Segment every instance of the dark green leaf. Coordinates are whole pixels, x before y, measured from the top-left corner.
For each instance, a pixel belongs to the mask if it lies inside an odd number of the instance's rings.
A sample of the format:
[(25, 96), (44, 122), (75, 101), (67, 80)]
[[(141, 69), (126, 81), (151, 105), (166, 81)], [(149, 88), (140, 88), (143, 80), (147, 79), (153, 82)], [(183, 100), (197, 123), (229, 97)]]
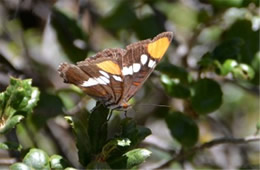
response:
[(160, 63), (156, 68), (157, 69), (161, 72), (167, 75), (171, 78), (175, 78), (180, 80), (180, 82), (186, 84), (192, 81), (191, 78), (191, 76), (189, 74), (184, 68), (176, 66), (177, 65), (173, 65), (168, 62), (162, 62), (164, 63)]
[(90, 163), (87, 167), (87, 169), (99, 169), (97, 170), (104, 169), (111, 169), (109, 165), (105, 162), (101, 161), (94, 161)]
[(178, 82), (178, 80), (177, 78), (175, 82), (172, 78), (171, 80), (167, 75), (162, 75), (161, 77), (161, 81), (167, 93), (168, 94), (173, 97), (180, 98), (186, 98), (190, 97), (190, 91), (189, 89)]
[(195, 83), (194, 86), (194, 93), (192, 96), (191, 100), (191, 104), (193, 108), (196, 112), (200, 114), (204, 114), (212, 112), (219, 108), (222, 103), (222, 91), (218, 83), (213, 80), (209, 79), (201, 79)]
[(101, 20), (101, 24), (107, 29), (113, 32), (116, 32), (122, 29), (126, 29), (131, 27), (136, 22), (137, 18), (134, 11), (133, 2), (131, 1), (125, 1), (123, 0), (122, 2), (117, 5), (113, 11), (111, 11), (111, 14)]
[(128, 138), (131, 142), (131, 148), (134, 148), (136, 146), (144, 139), (149, 135), (151, 134), (151, 130), (147, 128), (140, 126), (136, 125), (136, 123), (133, 119), (127, 118), (122, 121), (122, 131), (120, 137), (124, 138)]
[(91, 147), (92, 153), (96, 153), (96, 154), (101, 152), (104, 145), (107, 139), (107, 119), (109, 111), (109, 110), (102, 105), (99, 105), (90, 115), (89, 120), (89, 124), (88, 131)]
[(46, 125), (46, 121), (51, 118), (55, 117), (63, 113), (64, 106), (61, 100), (57, 95), (44, 91), (42, 93), (41, 91), (40, 99), (38, 103), (37, 107), (35, 107), (35, 112), (37, 112), (37, 114), (33, 114), (31, 118), (32, 120), (32, 122), (37, 129), (39, 129)]
[(23, 146), (19, 144), (14, 142), (3, 142), (5, 143), (0, 143), (0, 149), (10, 150), (14, 150), (21, 151), (22, 147)]
[(219, 8), (223, 8), (234, 7), (238, 7), (242, 6), (243, 2), (243, 0), (211, 0), (209, 1), (214, 7)]
[(36, 169), (50, 169), (49, 164), (49, 157), (43, 150), (37, 149), (30, 149), (29, 153), (27, 153), (23, 160), (23, 164), (24, 163), (29, 166)]
[(88, 125), (89, 113), (86, 111), (82, 111), (78, 113), (77, 114), (77, 115), (73, 117), (65, 117), (71, 125), (73, 129), (74, 134), (76, 138), (76, 143), (78, 150), (79, 161), (83, 166), (87, 166), (91, 160), (91, 154), (92, 156), (90, 141), (88, 133)]
[(14, 164), (9, 167), (10, 169), (11, 170), (32, 170), (32, 168), (31, 168), (25, 164), (23, 163), (16, 163)]
[(244, 41), (242, 39), (235, 37), (233, 38), (231, 38), (224, 41), (215, 48), (211, 56), (214, 59), (212, 60), (217, 60), (221, 63), (223, 63), (225, 60), (230, 59), (238, 60), (239, 61), (240, 54), (241, 50), (242, 45), (243, 47)]
[[(53, 8), (51, 18), (51, 23), (55, 30), (56, 30), (57, 36), (58, 39), (63, 49), (67, 55), (70, 60), (75, 63), (78, 61), (84, 60), (87, 56), (88, 48), (86, 44), (87, 44), (87, 36), (78, 24), (76, 20), (66, 15), (66, 14), (55, 8)], [(78, 43), (76, 42), (80, 42), (81, 46), (77, 45)]]
[(102, 150), (102, 156), (104, 160), (108, 159), (109, 157), (110, 156), (111, 156), (114, 151), (116, 151), (120, 150), (124, 147), (129, 147), (131, 143), (131, 141), (130, 140), (126, 138), (124, 139), (119, 138), (115, 138), (111, 140), (106, 144), (105, 145)]
[[(226, 48), (230, 48), (230, 50), (234, 50), (238, 50), (237, 48), (238, 48), (240, 53), (237, 59), (238, 63), (243, 63), (251, 65), (253, 64), (252, 62), (254, 58), (254, 57), (259, 50), (260, 43), (259, 38), (260, 30), (254, 31), (252, 29), (252, 22), (249, 20), (246, 19), (242, 20), (238, 20), (225, 32), (223, 36), (226, 40), (231, 39), (235, 39), (240, 41), (238, 45), (234, 44), (234, 45), (238, 47), (233, 49), (235, 47), (231, 44), (227, 44)], [(222, 55), (226, 56), (225, 54)]]
[[(160, 33), (164, 31), (164, 25), (159, 23), (159, 21), (155, 15), (149, 15), (137, 21), (136, 22), (134, 26), (134, 30), (135, 30), (137, 35), (139, 39), (147, 39), (155, 36)], [(149, 29), (147, 29), (147, 25), (149, 25)]]
[(69, 166), (68, 162), (63, 157), (59, 155), (52, 155), (50, 158), (49, 163), (50, 161), (50, 168), (53, 169), (64, 169)]
[(185, 147), (191, 147), (195, 145), (197, 143), (199, 134), (199, 130), (197, 124), (189, 117), (180, 112), (174, 112), (170, 114), (165, 118), (168, 128), (170, 129), (171, 135)]
[(131, 150), (112, 162), (111, 162), (110, 166), (113, 168), (118, 169), (130, 169), (135, 167), (139, 165), (145, 161), (151, 154), (150, 150), (139, 148), (137, 149)]

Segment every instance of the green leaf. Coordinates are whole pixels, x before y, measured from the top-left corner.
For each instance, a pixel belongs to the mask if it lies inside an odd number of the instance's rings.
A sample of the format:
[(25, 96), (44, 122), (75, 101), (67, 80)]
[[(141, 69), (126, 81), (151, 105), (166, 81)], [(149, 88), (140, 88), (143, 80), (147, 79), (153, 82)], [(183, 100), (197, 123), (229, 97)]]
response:
[[(259, 48), (260, 44), (259, 38), (260, 30), (254, 31), (252, 29), (252, 23), (250, 20), (245, 19), (241, 20), (237, 20), (226, 32), (224, 32), (223, 36), (226, 40), (231, 39), (236, 39), (242, 42), (237, 46), (239, 49), (240, 54), (239, 55), (237, 61), (241, 63), (244, 63), (250, 65), (254, 64), (252, 62), (256, 53), (259, 52)], [(231, 51), (232, 49), (233, 44), (228, 44), (232, 46), (226, 46), (226, 48), (230, 48)]]
[[(144, 17), (139, 20), (136, 21), (134, 25), (134, 29), (139, 39), (144, 40), (142, 39), (147, 39), (153, 37), (162, 32), (165, 31), (164, 28), (164, 24), (162, 22), (158, 21), (157, 16), (153, 15), (149, 15)], [(147, 29), (147, 25), (149, 25), (149, 29)]]
[(212, 0), (208, 1), (215, 7), (220, 8), (237, 7), (238, 7), (242, 6), (243, 2), (243, 0)]
[[(75, 19), (72, 18), (68, 16), (57, 8), (53, 8), (51, 18), (51, 23), (55, 30), (60, 44), (70, 60), (71, 61), (75, 63), (78, 61), (81, 61), (85, 59), (87, 55), (88, 49), (87, 42), (88, 38)], [(81, 44), (82, 45), (77, 45), (77, 44)]]
[(87, 169), (99, 169), (97, 170), (104, 169), (111, 169), (109, 165), (105, 162), (101, 161), (94, 161), (90, 163), (87, 167)]
[(23, 164), (24, 163), (29, 166), (36, 169), (50, 169), (49, 164), (49, 155), (48, 157), (47, 153), (42, 150), (38, 149), (30, 149), (29, 153), (27, 153), (23, 160)]
[(88, 125), (89, 113), (86, 111), (81, 111), (74, 116), (72, 117), (68, 117), (70, 116), (65, 117), (72, 127), (73, 129), (74, 134), (76, 138), (76, 145), (78, 149), (79, 162), (84, 166), (87, 166), (88, 164), (91, 160), (91, 148), (90, 141), (88, 133)]
[(185, 147), (191, 147), (195, 145), (197, 143), (199, 134), (199, 130), (197, 124), (189, 117), (180, 112), (173, 112), (166, 117), (165, 120), (170, 131), (172, 136), (178, 141)]
[(187, 84), (188, 83), (192, 81), (191, 76), (189, 74), (184, 68), (176, 66), (177, 65), (173, 65), (168, 62), (162, 62), (164, 63), (160, 63), (156, 68), (158, 70), (163, 73), (167, 75), (171, 78), (179, 79), (181, 83)]
[[(130, 146), (131, 142), (128, 138), (120, 139), (122, 138), (115, 138), (111, 140), (107, 143), (105, 145), (102, 150), (102, 157), (105, 161), (106, 160), (112, 155), (113, 155), (113, 152), (118, 152), (119, 150), (123, 150), (121, 149), (125, 147), (128, 148)], [(126, 150), (125, 148), (124, 150)]]
[(236, 66), (232, 71), (233, 74), (235, 78), (245, 80), (252, 80), (254, 77), (255, 73), (253, 69), (249, 66), (246, 64), (240, 64)]
[(221, 75), (226, 75), (231, 72), (233, 71), (233, 70), (238, 64), (236, 60), (228, 59), (227, 59), (221, 67), (220, 69), (221, 71)]
[(242, 39), (235, 37), (233, 38), (231, 38), (224, 41), (216, 47), (213, 51), (211, 57), (214, 59), (212, 60), (217, 60), (221, 63), (225, 63), (223, 62), (227, 59), (230, 59), (239, 60), (241, 49), (244, 43), (243, 39)]
[(83, 166), (87, 166), (89, 164), (93, 157), (101, 153), (102, 149), (106, 142), (107, 138), (107, 123), (108, 109), (106, 108), (102, 105), (97, 104), (97, 106), (91, 114), (90, 115), (87, 111), (83, 111), (79, 112), (76, 116), (72, 117), (66, 117), (73, 129), (76, 137), (76, 143), (78, 150), (79, 158), (80, 162)]
[(5, 143), (0, 143), (0, 149), (11, 150), (21, 151), (22, 149), (22, 145), (19, 144), (14, 142), (3, 142)]
[(25, 164), (23, 163), (16, 163), (14, 164), (9, 167), (10, 169), (11, 170), (34, 170)]
[(145, 161), (151, 154), (151, 152), (149, 150), (141, 148), (140, 148), (129, 151), (117, 159), (110, 163), (110, 166), (115, 169), (130, 169), (135, 167), (139, 165)]
[(63, 157), (59, 155), (52, 155), (50, 158), (49, 163), (50, 161), (50, 168), (53, 169), (64, 169), (69, 166), (68, 162)]
[(204, 114), (212, 112), (219, 108), (222, 103), (222, 92), (221, 88), (219, 84), (213, 80), (209, 79), (201, 79), (195, 83), (194, 86), (194, 93), (191, 98), (191, 104), (193, 108), (196, 112), (200, 114)]
[(92, 153), (99, 153), (102, 151), (102, 147), (104, 146), (107, 139), (107, 119), (109, 111), (109, 110), (102, 105), (98, 105), (90, 115), (89, 120), (89, 124), (88, 131), (91, 147)]
[(131, 1), (124, 1), (124, 0), (116, 6), (107, 17), (105, 17), (100, 21), (104, 28), (105, 28), (115, 33), (116, 32), (122, 29), (126, 29), (132, 27), (137, 20), (134, 10), (133, 2)]
[(172, 78), (171, 80), (167, 75), (162, 75), (161, 77), (161, 81), (167, 93), (168, 94), (173, 97), (180, 98), (187, 98), (191, 96), (190, 92), (189, 88), (188, 88), (181, 84), (180, 83), (177, 78), (176, 80), (175, 78), (175, 82)]
[(258, 121), (256, 125), (257, 132), (260, 131), (260, 121)]
[(10, 84), (7, 88), (5, 92), (0, 93), (0, 117), (1, 115), (0, 124), (1, 124), (0, 129), (0, 133), (5, 133), (12, 128), (14, 128), (16, 124), (17, 124), (26, 116), (31, 113), (33, 109), (36, 105), (39, 99), (39, 90), (35, 87), (31, 87), (32, 80), (30, 79), (23, 80), (17, 79), (11, 77), (10, 80)]
[(147, 128), (142, 126), (138, 126), (134, 120), (129, 118), (127, 118), (123, 120), (121, 124), (122, 128), (122, 131), (120, 137), (124, 138), (128, 138), (131, 142), (131, 148), (132, 148), (136, 147), (139, 143), (149, 135), (151, 134), (151, 130)]

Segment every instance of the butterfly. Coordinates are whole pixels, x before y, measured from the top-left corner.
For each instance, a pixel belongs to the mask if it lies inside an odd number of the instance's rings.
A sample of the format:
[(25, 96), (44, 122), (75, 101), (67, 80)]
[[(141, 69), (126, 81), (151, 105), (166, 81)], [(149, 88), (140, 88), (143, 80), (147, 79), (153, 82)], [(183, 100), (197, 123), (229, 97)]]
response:
[(92, 57), (88, 57), (83, 61), (78, 62), (77, 65), (65, 63), (60, 64), (58, 69), (59, 75), (63, 78), (65, 83), (73, 84), (81, 88), (85, 93), (104, 104), (108, 108), (114, 110), (127, 110), (129, 107), (128, 101), (135, 95), (160, 61), (167, 50), (172, 40), (173, 36), (173, 32), (164, 32), (151, 39), (143, 40), (126, 46), (126, 49), (116, 48), (106, 49), (98, 53)]

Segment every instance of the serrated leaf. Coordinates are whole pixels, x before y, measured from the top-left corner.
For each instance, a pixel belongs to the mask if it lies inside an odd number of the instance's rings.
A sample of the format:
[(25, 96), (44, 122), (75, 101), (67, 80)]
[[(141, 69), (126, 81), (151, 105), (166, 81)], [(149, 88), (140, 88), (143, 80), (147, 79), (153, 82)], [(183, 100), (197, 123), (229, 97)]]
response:
[(199, 114), (206, 114), (214, 111), (219, 108), (222, 103), (222, 92), (221, 88), (219, 84), (213, 80), (209, 79), (201, 79), (195, 83), (194, 86), (194, 93), (191, 98), (191, 104), (194, 110)]
[(166, 117), (165, 120), (170, 131), (172, 136), (178, 141), (185, 147), (191, 147), (195, 145), (198, 140), (199, 132), (199, 130), (197, 124), (189, 117), (180, 112), (173, 112)]
[(101, 152), (104, 145), (107, 139), (107, 119), (109, 111), (109, 110), (102, 105), (97, 106), (94, 110), (90, 115), (89, 120), (88, 131), (91, 147), (92, 153), (96, 153), (96, 154)]
[(1, 116), (0, 125), (0, 133), (5, 133), (12, 128), (14, 128), (16, 124), (17, 124), (27, 115), (31, 113), (33, 109), (36, 105), (39, 99), (39, 94), (40, 94), (39, 90), (35, 87), (31, 87), (32, 80), (30, 79), (23, 80), (17, 79), (11, 77), (10, 80), (10, 84), (7, 88), (5, 92), (0, 93), (0, 112)]
[(23, 160), (23, 164), (24, 163), (30, 167), (37, 169), (50, 169), (49, 164), (49, 155), (48, 157), (47, 153), (42, 150), (38, 149), (30, 149), (29, 153), (27, 153)]
[(137, 148), (139, 149), (134, 149), (126, 153), (117, 159), (112, 162), (110, 162), (110, 166), (113, 168), (118, 169), (130, 169), (135, 167), (139, 165), (145, 161), (151, 154), (151, 151), (141, 148)]
[(68, 117), (68, 116), (65, 117), (71, 126), (72, 126), (74, 134), (76, 138), (76, 145), (78, 149), (79, 162), (84, 166), (87, 166), (88, 164), (91, 160), (91, 148), (90, 141), (88, 133), (88, 125), (89, 113), (86, 111), (82, 111), (78, 113), (77, 114), (77, 115), (72, 117)]
[(107, 139), (107, 121), (108, 109), (103, 106), (98, 104), (98, 105), (91, 114), (86, 111), (82, 111), (75, 116), (71, 118), (72, 117), (66, 117), (66, 118), (72, 126), (74, 133), (76, 137), (76, 143), (78, 150), (79, 158), (80, 162), (83, 166), (87, 166), (90, 162), (92, 159), (94, 155), (98, 155), (102, 151), (102, 147), (104, 146)]

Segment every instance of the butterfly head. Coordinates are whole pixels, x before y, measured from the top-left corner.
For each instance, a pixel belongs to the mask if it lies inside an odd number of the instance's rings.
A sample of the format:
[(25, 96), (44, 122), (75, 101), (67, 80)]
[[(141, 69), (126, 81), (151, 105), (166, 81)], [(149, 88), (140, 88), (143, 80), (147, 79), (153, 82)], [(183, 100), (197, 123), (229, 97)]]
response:
[(132, 107), (133, 106), (127, 103), (128, 102), (124, 102), (119, 105), (114, 105), (109, 107), (110, 109), (115, 110), (122, 111), (126, 111)]

